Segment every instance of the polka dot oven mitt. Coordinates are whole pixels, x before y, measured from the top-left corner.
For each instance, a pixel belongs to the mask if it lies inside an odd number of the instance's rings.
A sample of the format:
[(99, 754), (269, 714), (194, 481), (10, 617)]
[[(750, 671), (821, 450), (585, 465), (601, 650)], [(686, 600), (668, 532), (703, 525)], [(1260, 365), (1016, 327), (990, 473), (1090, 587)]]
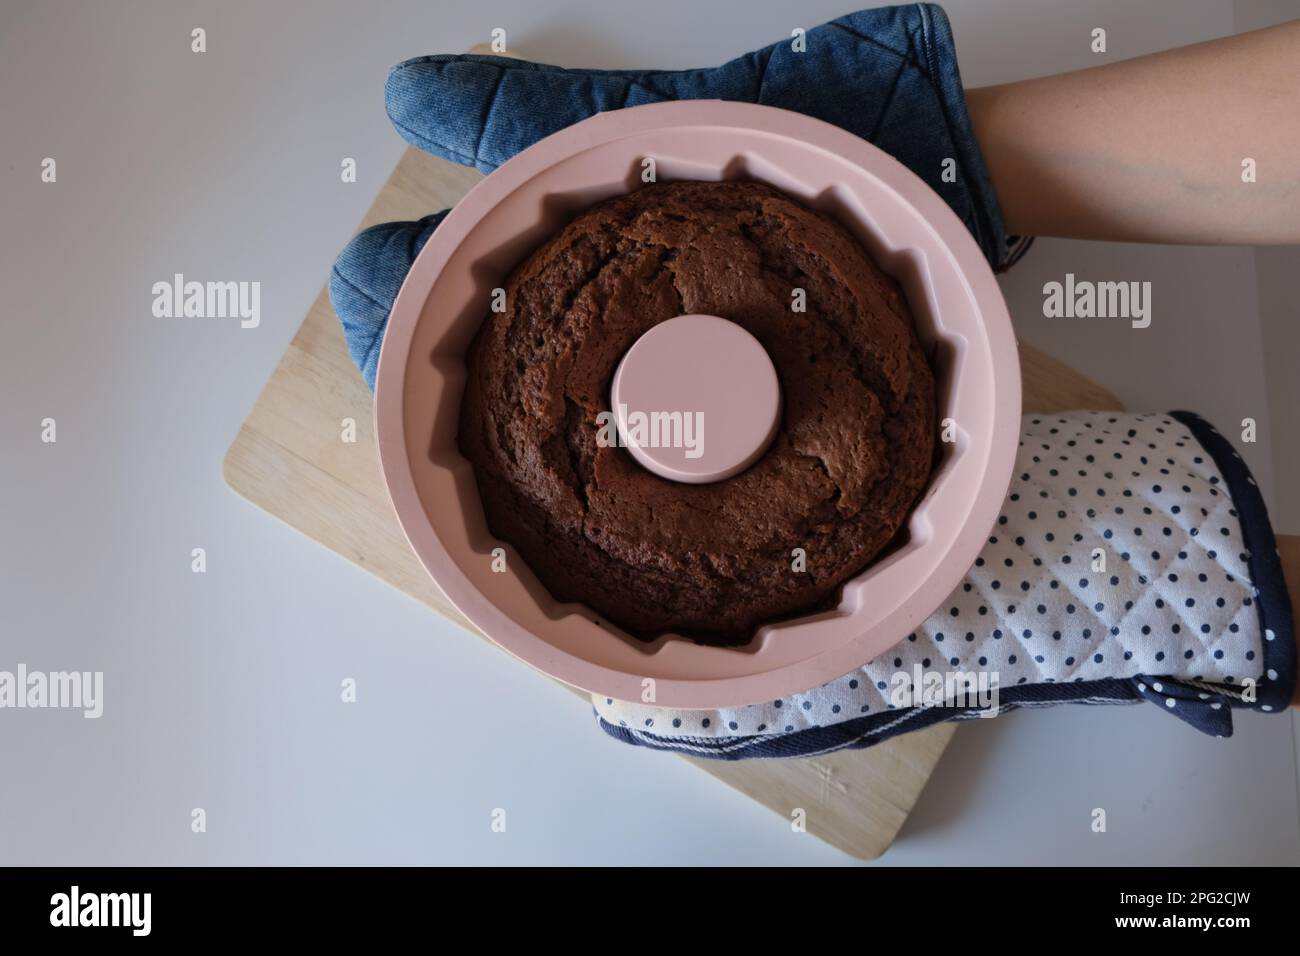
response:
[(993, 716), (1022, 708), (1068, 703), (1105, 704), (1149, 702), (1208, 734), (1231, 736), (1233, 707), (1286, 712), (1297, 679), (1291, 609), (1263, 500), (1244, 463), (1226, 439), (1193, 413), (1133, 414), (1080, 411), (1024, 417), (1015, 472), (1003, 510), (976, 564), (948, 599), (916, 630), (878, 658), (838, 680), (790, 697), (727, 710), (680, 711), (595, 697), (592, 705), (601, 728), (625, 743), (721, 759), (806, 756), (844, 748), (861, 748), (938, 722)]

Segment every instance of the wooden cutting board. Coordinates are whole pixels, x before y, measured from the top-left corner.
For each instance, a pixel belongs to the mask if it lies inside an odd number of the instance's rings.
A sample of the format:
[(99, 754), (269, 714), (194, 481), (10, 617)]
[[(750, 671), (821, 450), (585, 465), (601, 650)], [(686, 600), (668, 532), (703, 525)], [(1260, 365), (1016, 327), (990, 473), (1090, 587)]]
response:
[[(371, 395), (353, 364), (326, 293), (323, 289), (225, 456), (224, 479), (240, 495), (464, 627), (470, 633), (483, 636), (449, 604), (410, 550), (388, 502), (374, 443)], [(868, 750), (842, 752), (815, 758), (734, 762), (691, 760), (696, 766), (789, 819), (795, 807), (805, 810), (807, 830), (855, 857), (872, 859), (889, 848), (957, 727), (948, 723), (896, 738)], [(408, 148), (360, 226), (396, 219), (413, 219), (454, 204), (482, 174)], [(1119, 409), (1115, 396), (1045, 354), (1021, 345), (1026, 411), (1048, 411), (1076, 408)], [(599, 733), (586, 707), (574, 706), (573, 733)], [(356, 443), (341, 441), (343, 419), (356, 421)], [(644, 750), (644, 760), (688, 759)]]

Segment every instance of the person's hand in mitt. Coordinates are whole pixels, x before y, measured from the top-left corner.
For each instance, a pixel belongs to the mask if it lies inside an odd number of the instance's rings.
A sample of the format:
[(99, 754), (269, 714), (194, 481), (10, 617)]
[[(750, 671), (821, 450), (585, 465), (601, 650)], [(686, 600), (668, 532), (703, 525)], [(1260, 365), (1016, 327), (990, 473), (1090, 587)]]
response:
[[(595, 113), (665, 100), (702, 98), (756, 102), (809, 114), (861, 136), (907, 165), (952, 207), (996, 270), (1011, 266), (1034, 234), (1126, 241), (1300, 243), (1300, 90), (1293, 67), (1300, 50), (1300, 23), (1060, 76), (964, 92), (947, 18), (938, 6), (922, 4), (858, 12), (711, 69), (668, 71), (576, 71), (495, 56), (435, 55), (407, 61), (392, 69), (385, 88), (388, 113), (402, 137), (427, 152), (489, 172), (535, 141)], [(1209, 733), (1228, 735), (1231, 707), (1283, 711), (1294, 692), (1296, 651), (1283, 568), (1258, 490), (1228, 440), (1188, 412), (1141, 415), (1085, 412), (1025, 416), (1021, 449), (1006, 505), (981, 557), (957, 591), (915, 632), (859, 671), (801, 695), (734, 710), (680, 712), (599, 698), (593, 701), (602, 728), (627, 742), (715, 757), (796, 756), (873, 743), (931, 723), (1064, 702), (1123, 703), (1147, 700)], [(418, 220), (378, 225), (355, 237), (334, 264), (329, 291), (355, 361), (372, 389), (387, 316), (406, 273), (445, 211)], [(1292, 171), (1241, 190), (1221, 166), (1236, 167), (1247, 134), (1259, 166)]]

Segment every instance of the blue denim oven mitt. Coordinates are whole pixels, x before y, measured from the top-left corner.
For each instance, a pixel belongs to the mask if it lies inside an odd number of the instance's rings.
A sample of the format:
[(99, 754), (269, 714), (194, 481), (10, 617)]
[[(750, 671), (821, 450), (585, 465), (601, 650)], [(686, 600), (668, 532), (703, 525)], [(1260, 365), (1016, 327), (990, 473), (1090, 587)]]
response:
[[(787, 39), (714, 68), (679, 71), (611, 71), (573, 70), (501, 57), (441, 54), (408, 60), (393, 68), (386, 83), (386, 109), (396, 129), (411, 144), (434, 155), (488, 172), (544, 137), (599, 112), (667, 100), (718, 99), (759, 103), (807, 114), (858, 134), (910, 167), (955, 210), (995, 269), (1007, 265), (1020, 246), (1006, 237), (998, 204), (970, 125), (948, 20), (940, 6), (918, 4), (857, 12), (807, 31), (801, 52)], [(340, 255), (331, 274), (330, 297), (345, 329), (351, 354), (373, 390), (380, 345), (392, 303), (412, 262), (445, 214), (444, 210), (415, 221), (380, 224), (357, 235)], [(956, 159), (956, 182), (942, 181), (943, 159)]]
[[(941, 721), (1066, 702), (1107, 703), (1151, 701), (1209, 734), (1231, 734), (1230, 707), (1283, 711), (1296, 678), (1291, 613), (1264, 507), (1244, 466), (1225, 440), (1193, 415), (1102, 417), (1083, 411), (1050, 419), (1027, 416), (1017, 480), (986, 551), (949, 601), (895, 649), (837, 682), (779, 701), (722, 711), (673, 712), (645, 703), (592, 700), (600, 727), (623, 742), (721, 759), (800, 756), (875, 743)], [(403, 138), (426, 152), (488, 172), (544, 136), (600, 111), (672, 99), (707, 98), (756, 102), (810, 114), (861, 136), (906, 164), (955, 209), (995, 270), (1011, 265), (1025, 244), (1005, 234), (998, 205), (971, 129), (947, 17), (937, 5), (919, 4), (858, 12), (806, 32), (801, 53), (789, 39), (711, 69), (679, 71), (574, 71), (500, 57), (437, 55), (408, 60), (391, 70), (386, 86), (387, 112)], [(354, 359), (372, 390), (384, 327), (406, 272), (446, 212), (378, 226), (355, 236), (333, 267), (329, 291)], [(1082, 468), (1064, 467), (1076, 444), (1102, 442), (1118, 464), (1089, 479), (1097, 453), (1079, 451)], [(981, 696), (955, 698), (953, 674), (994, 679), (998, 703)], [(1109, 572), (1076, 574), (1094, 544), (1113, 551)], [(1113, 502), (1078, 506), (1076, 484)], [(955, 183), (940, 178), (945, 157), (958, 163)], [(925, 694), (931, 675), (941, 679), (938, 696)], [(1204, 547), (1202, 534), (1224, 537), (1218, 547)]]

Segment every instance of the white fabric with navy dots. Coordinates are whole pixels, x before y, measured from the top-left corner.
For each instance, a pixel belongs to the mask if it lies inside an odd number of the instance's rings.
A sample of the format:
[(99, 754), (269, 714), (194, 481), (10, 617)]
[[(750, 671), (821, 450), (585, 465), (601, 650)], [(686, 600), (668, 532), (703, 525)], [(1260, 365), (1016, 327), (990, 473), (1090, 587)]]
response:
[[(1261, 669), (1261, 631), (1236, 511), (1216, 466), (1185, 426), (1167, 415), (1078, 412), (1025, 416), (1015, 472), (1001, 516), (975, 566), (948, 599), (917, 630), (874, 661), (834, 682), (781, 700), (727, 710), (679, 711), (593, 697), (597, 713), (610, 723), (666, 736), (696, 737), (782, 733), (826, 725), (890, 709), (890, 680), (898, 671), (996, 671), (1000, 688), (1035, 682), (1085, 681), (1155, 675), (1213, 685), (1276, 679)], [(1106, 572), (1092, 571), (1094, 548), (1104, 548)]]

